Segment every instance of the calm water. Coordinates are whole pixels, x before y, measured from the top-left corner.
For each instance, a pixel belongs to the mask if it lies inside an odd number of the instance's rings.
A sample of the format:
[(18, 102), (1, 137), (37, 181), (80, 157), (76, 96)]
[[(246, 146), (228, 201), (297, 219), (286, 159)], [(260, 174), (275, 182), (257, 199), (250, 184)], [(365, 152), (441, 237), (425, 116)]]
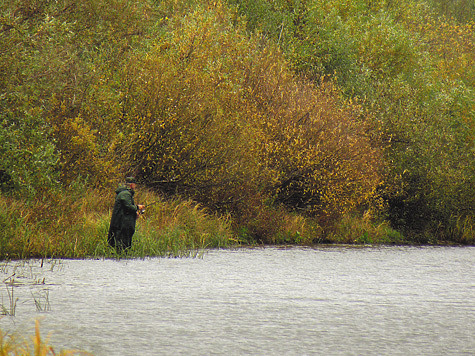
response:
[[(40, 318), (43, 337), (50, 333), (50, 342), (58, 352), (60, 348), (79, 348), (97, 355), (373, 355), (475, 355), (475, 248), (429, 247), (420, 248), (404, 247), (358, 248), (331, 247), (327, 248), (266, 248), (211, 251), (196, 259), (94, 260), (58, 260), (46, 262), (40, 268), (40, 260), (19, 266), (12, 262), (3, 265), (0, 276), (2, 281), (15, 272), (14, 298), (18, 298), (14, 317), (6, 316), (0, 319), (0, 326), (3, 331), (21, 330), (33, 333), (34, 320)], [(8, 286), (0, 285), (0, 303), (9, 307)]]

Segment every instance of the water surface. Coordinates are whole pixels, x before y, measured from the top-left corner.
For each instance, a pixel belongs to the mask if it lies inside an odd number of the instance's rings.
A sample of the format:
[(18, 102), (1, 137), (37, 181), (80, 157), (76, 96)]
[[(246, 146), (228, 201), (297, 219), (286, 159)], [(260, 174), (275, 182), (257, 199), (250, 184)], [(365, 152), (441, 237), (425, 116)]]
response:
[[(7, 316), (0, 319), (0, 326), (4, 331), (25, 330), (32, 333), (35, 319), (40, 318), (42, 334), (51, 333), (50, 342), (56, 348), (80, 348), (98, 356), (121, 355), (475, 355), (475, 247), (384, 247), (378, 248), (322, 247), (318, 248), (264, 248), (208, 251), (201, 258), (126, 260), (57, 260), (45, 262), (42, 268), (39, 261), (17, 268), (15, 295), (18, 299), (14, 317)], [(1, 286), (3, 305), (8, 304), (7, 286)], [(5, 280), (11, 272), (12, 262), (2, 272)]]

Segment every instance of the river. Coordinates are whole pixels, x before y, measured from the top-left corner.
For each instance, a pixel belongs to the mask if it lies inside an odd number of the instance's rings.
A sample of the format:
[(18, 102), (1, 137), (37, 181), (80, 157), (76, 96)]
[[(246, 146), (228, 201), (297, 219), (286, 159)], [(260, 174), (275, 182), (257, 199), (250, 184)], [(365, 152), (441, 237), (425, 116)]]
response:
[[(1, 304), (16, 315), (0, 317), (0, 327), (4, 332), (33, 334), (34, 320), (39, 319), (43, 337), (50, 333), (49, 341), (58, 353), (61, 348), (86, 350), (97, 356), (135, 355), (475, 355), (475, 247), (339, 247), (292, 248), (273, 247), (207, 251), (197, 258), (159, 258), (124, 260), (62, 260), (18, 262), (2, 262)], [(18, 300), (12, 308), (11, 289)]]

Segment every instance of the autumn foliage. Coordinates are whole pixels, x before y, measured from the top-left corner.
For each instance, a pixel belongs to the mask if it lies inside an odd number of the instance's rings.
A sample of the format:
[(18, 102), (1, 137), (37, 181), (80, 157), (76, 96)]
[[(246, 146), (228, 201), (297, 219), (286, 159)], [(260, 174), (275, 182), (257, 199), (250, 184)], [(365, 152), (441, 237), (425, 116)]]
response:
[(5, 194), (34, 197), (54, 189), (62, 190), (84, 180), (97, 187), (110, 188), (128, 174), (136, 175), (144, 186), (168, 198), (179, 196), (193, 199), (211, 211), (232, 216), (235, 228), (265, 242), (274, 242), (276, 235), (290, 233), (283, 227), (301, 221), (328, 232), (344, 216), (357, 216), (387, 223), (420, 242), (429, 241), (425, 234), (467, 243), (474, 210), (474, 87), (475, 81), (473, 19), (443, 17), (452, 7), (441, 14), (441, 1), (423, 1), (314, 0), (301, 2), (257, 0), (202, 1), (67, 0), (53, 1), (17, 0), (0, 4), (0, 186)]

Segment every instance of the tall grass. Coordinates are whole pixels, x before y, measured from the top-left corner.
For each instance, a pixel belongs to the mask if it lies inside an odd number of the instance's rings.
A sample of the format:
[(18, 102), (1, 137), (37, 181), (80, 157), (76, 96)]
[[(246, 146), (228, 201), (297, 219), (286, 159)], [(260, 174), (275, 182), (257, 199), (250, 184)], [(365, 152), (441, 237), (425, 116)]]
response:
[[(230, 216), (213, 213), (194, 201), (176, 198), (167, 200), (150, 191), (138, 189), (135, 199), (137, 203), (144, 204), (154, 202), (137, 221), (132, 247), (128, 251), (118, 252), (107, 244), (107, 236), (114, 197), (113, 190), (101, 190), (72, 187), (66, 193), (52, 191), (34, 200), (10, 197), (0, 194), (0, 260), (35, 258), (140, 258), (158, 256), (195, 256), (204, 249), (229, 247), (241, 244), (296, 244), (305, 245), (317, 243), (372, 244), (443, 243), (444, 237), (433, 233), (423, 241), (405, 236), (395, 230), (385, 221), (377, 222), (367, 217), (351, 214), (344, 215), (336, 224), (323, 227), (314, 219), (280, 209), (263, 206), (245, 221), (236, 221)], [(453, 237), (447, 240), (463, 244), (475, 244), (473, 218), (457, 219), (451, 228)]]
[(332, 242), (348, 244), (402, 244), (406, 242), (403, 235), (390, 227), (389, 223), (385, 221), (378, 223), (364, 217), (360, 217), (355, 215), (347, 214), (339, 222), (328, 236), (328, 240)]
[(162, 201), (149, 209), (139, 218), (132, 248), (130, 254), (137, 256), (179, 256), (188, 255), (192, 252), (207, 248), (213, 248), (228, 247), (236, 243), (232, 230), (230, 220), (226, 217), (210, 214), (198, 204), (188, 200), (183, 201), (177, 200)]
[[(94, 190), (80, 191), (72, 190), (64, 194), (57, 194), (53, 192), (48, 196), (31, 201), (11, 198), (0, 195), (0, 259), (17, 259), (39, 257), (88, 258), (107, 257), (123, 257), (107, 245), (107, 236), (111, 211), (114, 201), (113, 192)], [(132, 247), (127, 253), (127, 257), (164, 256), (185, 256), (203, 248), (225, 247), (235, 243), (229, 219), (211, 214), (194, 202), (176, 200), (166, 201), (149, 192), (139, 192), (140, 204), (158, 200), (157, 204), (149, 209), (138, 219)]]
[(465, 216), (467, 217), (453, 219), (452, 225), (450, 230), (453, 236), (451, 240), (464, 244), (468, 244), (472, 245), (475, 244), (475, 224), (474, 217), (470, 216)]
[(53, 347), (49, 343), (48, 338), (44, 340), (41, 338), (39, 326), (39, 322), (36, 320), (35, 329), (35, 333), (34, 337), (31, 337), (31, 342), (20, 336), (6, 334), (0, 329), (0, 356), (53, 356), (57, 355), (62, 356), (83, 355), (81, 356), (93, 355), (85, 351), (73, 350), (62, 350), (58, 353), (56, 353)]

